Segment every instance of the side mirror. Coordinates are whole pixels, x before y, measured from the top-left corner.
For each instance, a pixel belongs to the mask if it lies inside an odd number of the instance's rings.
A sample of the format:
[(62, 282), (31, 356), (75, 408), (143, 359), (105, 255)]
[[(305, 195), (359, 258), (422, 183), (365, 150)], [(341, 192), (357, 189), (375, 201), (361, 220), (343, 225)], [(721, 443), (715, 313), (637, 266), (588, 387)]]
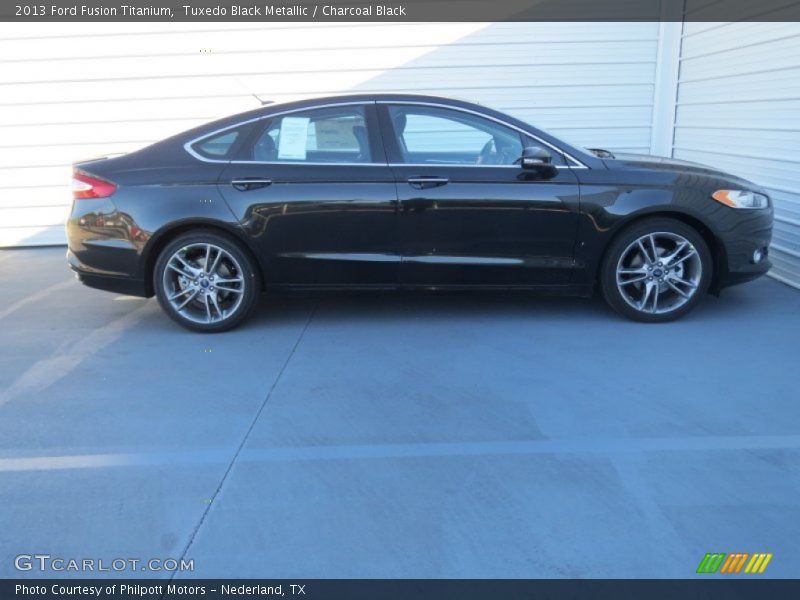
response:
[(541, 147), (537, 146), (528, 146), (523, 148), (522, 155), (520, 159), (520, 164), (523, 169), (536, 169), (551, 166), (552, 161), (552, 157), (550, 153)]

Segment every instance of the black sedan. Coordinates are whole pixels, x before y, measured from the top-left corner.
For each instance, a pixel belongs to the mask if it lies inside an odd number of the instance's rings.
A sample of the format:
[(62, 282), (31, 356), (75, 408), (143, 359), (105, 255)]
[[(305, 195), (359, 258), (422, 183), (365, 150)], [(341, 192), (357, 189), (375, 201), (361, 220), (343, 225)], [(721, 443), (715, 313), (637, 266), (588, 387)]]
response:
[(200, 332), (232, 329), (254, 309), (262, 290), (398, 289), (523, 289), (588, 296), (598, 287), (612, 308), (630, 318), (653, 323), (683, 316), (707, 293), (766, 274), (773, 217), (771, 201), (762, 189), (747, 180), (693, 163), (575, 147), (511, 116), (468, 102), (418, 95), (354, 95), (271, 105), (214, 122), (124, 156), (83, 162), (75, 165), (73, 207), (67, 224), (69, 265), (86, 285), (117, 292), (157, 297), (162, 307), (176, 322)]

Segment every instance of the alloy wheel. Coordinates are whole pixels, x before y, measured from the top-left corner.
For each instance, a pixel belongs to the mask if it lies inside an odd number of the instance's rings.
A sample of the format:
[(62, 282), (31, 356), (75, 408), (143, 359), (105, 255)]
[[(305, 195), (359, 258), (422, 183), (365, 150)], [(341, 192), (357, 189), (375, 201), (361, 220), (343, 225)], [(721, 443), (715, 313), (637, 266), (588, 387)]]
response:
[(690, 241), (678, 234), (670, 232), (654, 232), (641, 236), (628, 245), (621, 254), (616, 269), (616, 284), (621, 296), (631, 307), (640, 312), (652, 314), (663, 314), (672, 312), (683, 306), (698, 292), (702, 276), (702, 262), (699, 252)]
[(207, 324), (220, 322), (235, 314), (242, 304), (245, 292), (245, 281), (242, 267), (233, 255), (219, 246), (209, 243), (194, 243), (183, 246), (171, 255), (166, 264), (163, 275), (163, 287), (166, 300), (180, 316), (195, 323)]

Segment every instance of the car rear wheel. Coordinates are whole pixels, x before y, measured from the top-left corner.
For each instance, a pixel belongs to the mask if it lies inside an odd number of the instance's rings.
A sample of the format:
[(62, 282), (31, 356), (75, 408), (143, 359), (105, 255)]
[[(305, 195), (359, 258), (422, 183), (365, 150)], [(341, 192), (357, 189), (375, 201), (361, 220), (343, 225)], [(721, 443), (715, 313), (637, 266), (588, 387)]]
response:
[(615, 310), (626, 317), (643, 322), (661, 322), (676, 319), (690, 311), (705, 294), (711, 280), (713, 264), (708, 246), (696, 230), (683, 222), (667, 218), (654, 218), (639, 222), (624, 231), (612, 241), (601, 267), (600, 283), (604, 297)]
[(233, 239), (212, 231), (199, 230), (181, 235), (167, 245), (159, 255), (154, 271), (154, 288), (161, 307), (172, 319), (188, 329), (203, 332), (219, 332), (232, 329), (248, 316), (256, 305), (261, 290), (258, 272), (252, 260)]

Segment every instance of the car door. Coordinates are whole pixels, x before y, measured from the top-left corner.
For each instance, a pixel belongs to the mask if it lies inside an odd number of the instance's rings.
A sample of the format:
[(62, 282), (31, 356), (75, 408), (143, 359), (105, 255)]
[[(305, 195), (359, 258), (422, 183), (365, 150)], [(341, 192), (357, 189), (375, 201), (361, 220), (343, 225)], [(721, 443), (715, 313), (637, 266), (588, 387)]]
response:
[(524, 169), (518, 164), (524, 147), (542, 144), (514, 128), (471, 111), (432, 105), (396, 102), (377, 104), (390, 165), (396, 179), (399, 203), (398, 228), (402, 254), (400, 284), (432, 286), (482, 285), (487, 286), (526, 286), (564, 284), (569, 282), (573, 266), (579, 204), (579, 188), (577, 179), (558, 150), (547, 148), (555, 167), (545, 171)]
[(231, 161), (220, 177), (219, 189), (252, 241), (262, 260), (268, 285), (317, 286), (337, 287), (354, 285), (392, 287), (396, 285), (400, 260), (396, 226), (397, 197), (393, 176), (388, 168), (378, 129), (374, 103), (346, 103), (277, 114), (260, 122), (251, 132), (238, 160)]

